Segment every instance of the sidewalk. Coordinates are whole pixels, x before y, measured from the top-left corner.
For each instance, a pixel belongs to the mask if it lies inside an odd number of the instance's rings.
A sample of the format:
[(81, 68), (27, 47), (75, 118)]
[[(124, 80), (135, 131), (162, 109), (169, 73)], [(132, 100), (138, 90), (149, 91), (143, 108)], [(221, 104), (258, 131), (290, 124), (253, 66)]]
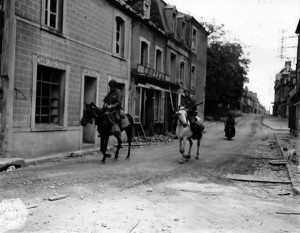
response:
[(289, 133), (288, 123), (288, 119), (279, 118), (271, 116), (265, 116), (263, 120), (263, 124), (267, 127), (275, 131), (274, 133), (283, 158), (287, 160), (287, 164), (286, 164), (290, 179), (291, 179), (292, 184), (294, 192), (299, 195), (300, 193), (300, 165), (297, 165), (291, 162), (291, 157), (289, 151), (296, 148), (296, 138)]
[(281, 118), (272, 116), (266, 116), (268, 115), (264, 116), (263, 123), (265, 126), (270, 128), (274, 130), (276, 130), (289, 131), (288, 124), (288, 119)]

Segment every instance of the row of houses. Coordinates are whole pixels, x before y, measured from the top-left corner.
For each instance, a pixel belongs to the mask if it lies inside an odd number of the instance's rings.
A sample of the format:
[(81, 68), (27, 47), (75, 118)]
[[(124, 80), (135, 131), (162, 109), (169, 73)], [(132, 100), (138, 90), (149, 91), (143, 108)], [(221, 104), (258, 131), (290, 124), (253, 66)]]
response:
[(241, 98), (240, 101), (240, 108), (239, 108), (242, 113), (246, 113), (261, 114), (265, 114), (266, 112), (266, 110), (264, 106), (260, 103), (256, 92), (249, 91), (247, 87), (243, 89), (243, 93)]
[[(0, 93), (1, 103), (0, 156), (11, 157), (19, 156), (25, 158), (54, 153), (77, 150), (88, 147), (98, 147), (98, 142), (94, 126), (81, 127), (80, 122), (85, 102), (93, 102), (102, 107), (104, 97), (108, 92), (107, 83), (115, 78), (123, 94), (122, 108), (133, 116), (137, 135), (142, 126), (147, 134), (164, 133), (173, 130), (170, 117), (180, 102), (184, 89), (191, 89), (198, 103), (204, 101), (205, 95), (207, 33), (200, 23), (191, 16), (178, 11), (175, 6), (169, 5), (162, 0), (19, 0), (0, 0), (0, 56), (1, 70)], [(204, 106), (198, 106), (198, 114), (203, 118)]]
[(274, 85), (275, 94), (273, 106), (273, 115), (284, 118), (288, 118), (288, 123), (290, 130), (293, 135), (298, 136), (299, 132), (300, 96), (300, 18), (295, 32), (298, 37), (297, 57), (296, 68), (294, 71), (291, 67), (291, 61), (286, 61), (283, 69), (276, 75), (275, 86)]

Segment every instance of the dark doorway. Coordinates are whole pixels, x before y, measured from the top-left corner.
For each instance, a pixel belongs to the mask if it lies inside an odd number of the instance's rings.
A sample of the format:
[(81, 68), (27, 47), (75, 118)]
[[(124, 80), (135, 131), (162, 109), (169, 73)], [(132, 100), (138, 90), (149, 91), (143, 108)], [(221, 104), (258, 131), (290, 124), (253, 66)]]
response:
[[(84, 79), (84, 103), (92, 103), (90, 102), (96, 103), (96, 98), (97, 82), (96, 78), (86, 76)], [(88, 124), (84, 127), (83, 128), (83, 137), (82, 139), (84, 144), (94, 144), (95, 142), (95, 125)]]

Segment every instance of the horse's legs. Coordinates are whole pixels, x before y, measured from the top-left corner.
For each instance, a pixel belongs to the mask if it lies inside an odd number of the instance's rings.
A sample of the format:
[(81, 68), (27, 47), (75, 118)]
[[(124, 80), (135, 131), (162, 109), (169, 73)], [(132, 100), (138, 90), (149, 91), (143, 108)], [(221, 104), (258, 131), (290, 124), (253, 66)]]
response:
[(181, 164), (185, 162), (186, 160), (184, 155), (185, 149), (186, 138), (181, 138), (177, 141), (179, 141), (179, 144), (180, 152), (182, 156), (180, 161), (178, 162)]
[(119, 136), (115, 136), (118, 142), (117, 151), (116, 149), (115, 156), (115, 160), (117, 160), (118, 159), (119, 151), (121, 147), (122, 142), (121, 137), (121, 135), (117, 135)]
[(130, 157), (131, 147), (132, 133), (132, 127), (127, 127), (125, 130), (127, 136), (128, 144), (128, 153), (126, 159), (129, 159)]
[(198, 138), (197, 141), (197, 151), (196, 158), (194, 159), (198, 160), (199, 158), (199, 150), (201, 138)]
[(186, 157), (188, 159), (190, 159), (191, 158), (190, 153), (191, 155), (191, 150), (193, 145), (193, 141), (192, 138), (188, 138), (189, 144), (189, 148), (188, 153)]
[(106, 140), (105, 142), (106, 137), (103, 136), (99, 137), (101, 138), (101, 142), (99, 143), (101, 143), (100, 148), (101, 153), (102, 151), (103, 157), (101, 161), (104, 165), (106, 158), (106, 147), (107, 149), (106, 144)]

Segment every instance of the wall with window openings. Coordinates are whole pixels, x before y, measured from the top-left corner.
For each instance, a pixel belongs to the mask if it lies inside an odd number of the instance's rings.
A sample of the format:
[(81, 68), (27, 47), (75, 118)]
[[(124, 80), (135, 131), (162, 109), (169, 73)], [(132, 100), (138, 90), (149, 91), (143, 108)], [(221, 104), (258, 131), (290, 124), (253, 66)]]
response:
[[(166, 63), (165, 65), (165, 58), (166, 50), (165, 52), (166, 44), (166, 40), (160, 35), (148, 27), (136, 21), (132, 31), (132, 49), (131, 58), (132, 56), (131, 63), (131, 67), (136, 70), (137, 64), (143, 63), (144, 65), (154, 69), (160, 69), (165, 72)], [(162, 65), (158, 66), (156, 62), (157, 57), (156, 53), (157, 49), (161, 49), (162, 53)], [(147, 47), (148, 44), (148, 49)]]
[[(13, 138), (13, 150), (26, 156), (33, 156), (48, 149), (45, 153), (52, 153), (56, 151), (65, 151), (79, 149), (80, 145), (80, 118), (82, 114), (82, 81), (84, 71), (97, 77), (99, 86), (97, 96), (99, 106), (107, 92), (107, 83), (108, 77), (114, 77), (124, 83), (128, 80), (129, 35), (131, 26), (131, 19), (111, 5), (107, 1), (79, 0), (66, 1), (60, 0), (27, 0), (26, 4), (20, 0), (16, 0), (15, 4), (16, 14), (15, 87), (13, 114), (13, 123), (14, 131)], [(121, 30), (116, 24), (121, 18)], [(36, 148), (29, 142), (34, 138)], [(48, 140), (43, 135), (47, 135), (52, 140)]]

